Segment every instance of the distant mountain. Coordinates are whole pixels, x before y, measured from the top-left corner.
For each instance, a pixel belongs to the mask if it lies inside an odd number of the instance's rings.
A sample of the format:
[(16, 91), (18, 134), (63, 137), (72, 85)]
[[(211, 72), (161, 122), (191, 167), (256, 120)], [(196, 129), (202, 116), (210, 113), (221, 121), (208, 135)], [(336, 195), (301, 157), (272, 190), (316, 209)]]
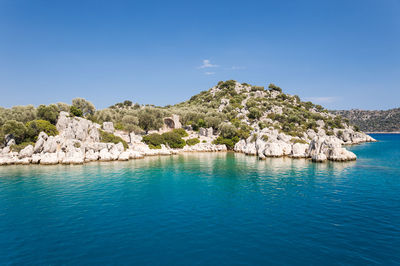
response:
[(400, 108), (394, 108), (396, 109), (382, 110), (360, 110), (356, 109), (350, 110), (343, 110), (331, 111), (333, 114), (340, 115), (345, 118), (346, 118), (353, 124), (359, 127), (360, 130), (367, 132), (400, 132)]

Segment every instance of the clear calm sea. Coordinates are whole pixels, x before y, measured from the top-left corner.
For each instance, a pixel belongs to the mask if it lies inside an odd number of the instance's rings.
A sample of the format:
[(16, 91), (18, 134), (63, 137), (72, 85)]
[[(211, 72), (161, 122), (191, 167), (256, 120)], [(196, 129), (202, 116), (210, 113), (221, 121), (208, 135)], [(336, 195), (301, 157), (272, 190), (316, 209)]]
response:
[(169, 157), (154, 157), (126, 162), (95, 163), (77, 166), (0, 166), (0, 265), (38, 264), (43, 265), (96, 265), (101, 264), (160, 265), (343, 265), (400, 264), (400, 135), (372, 135), (380, 141), (349, 147), (358, 157), (357, 162), (316, 164), (309, 161), (281, 158), (259, 161), (254, 157), (231, 153), (202, 153), (178, 155)]

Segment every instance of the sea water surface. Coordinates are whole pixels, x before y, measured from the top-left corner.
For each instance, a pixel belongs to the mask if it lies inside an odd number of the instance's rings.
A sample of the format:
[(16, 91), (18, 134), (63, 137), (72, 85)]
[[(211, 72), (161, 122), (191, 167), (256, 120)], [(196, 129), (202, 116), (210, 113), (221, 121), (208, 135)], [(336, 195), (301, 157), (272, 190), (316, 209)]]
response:
[(319, 164), (304, 160), (281, 158), (259, 161), (255, 157), (231, 153), (197, 153), (163, 157), (153, 157), (125, 162), (95, 163), (78, 166), (0, 166), (0, 265), (40, 264), (51, 265), (95, 265), (99, 264), (174, 265), (342, 265), (400, 264), (400, 135), (373, 135), (380, 141), (349, 147), (359, 157), (356, 162)]

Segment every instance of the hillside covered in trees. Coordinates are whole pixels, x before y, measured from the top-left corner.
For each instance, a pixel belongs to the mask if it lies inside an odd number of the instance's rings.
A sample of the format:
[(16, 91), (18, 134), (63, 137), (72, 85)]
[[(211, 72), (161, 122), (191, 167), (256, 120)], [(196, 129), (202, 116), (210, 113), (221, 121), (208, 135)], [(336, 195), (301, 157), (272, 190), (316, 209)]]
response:
[(344, 110), (332, 111), (333, 114), (340, 115), (345, 118), (358, 127), (360, 130), (368, 132), (400, 132), (400, 108), (394, 108), (396, 109), (382, 110), (359, 110), (355, 109), (351, 110)]
[[(304, 102), (296, 95), (290, 95), (283, 93), (281, 88), (271, 83), (267, 88), (243, 83), (239, 83), (233, 80), (220, 82), (209, 90), (203, 91), (184, 102), (175, 105), (161, 107), (150, 105), (141, 105), (128, 100), (101, 110), (96, 110), (94, 105), (85, 99), (79, 98), (74, 99), (71, 105), (60, 103), (47, 105), (41, 105), (36, 108), (32, 105), (24, 106), (16, 106), (9, 109), (0, 108), (0, 137), (2, 146), (6, 145), (11, 137), (15, 142), (16, 150), (21, 149), (27, 145), (36, 141), (40, 132), (44, 132), (50, 136), (58, 135), (56, 124), (61, 111), (68, 112), (71, 117), (82, 117), (101, 126), (105, 122), (113, 122), (113, 126), (118, 130), (139, 135), (145, 135), (150, 131), (160, 129), (164, 123), (164, 118), (173, 115), (178, 115), (181, 123), (185, 129), (195, 132), (202, 128), (207, 128), (211, 130), (211, 135), (218, 136), (212, 143), (225, 145), (231, 150), (240, 139), (245, 140), (251, 137), (255, 139), (262, 137), (265, 142), (274, 134), (280, 134), (279, 140), (283, 139), (290, 143), (297, 143), (308, 144), (316, 135), (323, 136), (334, 136), (346, 142), (354, 142), (351, 136), (361, 137), (354, 134), (358, 129), (352, 126), (348, 120), (329, 112), (321, 106), (308, 102)], [(162, 139), (155, 132), (143, 139), (146, 144), (151, 144), (152, 148), (160, 147)], [(168, 136), (178, 141), (179, 136)], [(262, 133), (271, 130), (268, 134)], [(182, 141), (179, 146), (185, 145)]]

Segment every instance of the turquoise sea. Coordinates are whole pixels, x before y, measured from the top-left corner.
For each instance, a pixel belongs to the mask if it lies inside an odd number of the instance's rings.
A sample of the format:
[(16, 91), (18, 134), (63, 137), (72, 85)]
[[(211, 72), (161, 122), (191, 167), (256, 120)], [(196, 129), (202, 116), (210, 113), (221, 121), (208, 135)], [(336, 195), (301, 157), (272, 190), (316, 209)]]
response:
[(0, 166), (0, 265), (110, 265), (300, 265), (389, 265), (400, 264), (400, 135), (372, 135), (380, 141), (349, 147), (358, 157), (357, 162), (316, 164), (309, 161), (281, 158), (259, 161), (254, 157), (231, 153), (197, 153), (163, 157), (153, 157), (125, 162), (95, 163), (77, 166)]

